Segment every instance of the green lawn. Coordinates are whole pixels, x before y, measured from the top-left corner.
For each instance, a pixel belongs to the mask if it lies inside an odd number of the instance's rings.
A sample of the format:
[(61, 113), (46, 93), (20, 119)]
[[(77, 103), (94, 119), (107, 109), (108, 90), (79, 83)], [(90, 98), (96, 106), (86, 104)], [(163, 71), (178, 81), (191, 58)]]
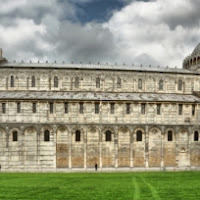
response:
[(200, 172), (151, 172), (141, 173), (136, 173), (0, 173), (0, 200), (12, 200), (23, 199), (27, 200), (31, 199), (36, 200), (42, 199), (43, 200), (49, 199), (64, 200), (75, 200), (73, 199), (82, 200), (145, 200), (149, 199), (156, 200), (200, 200)]

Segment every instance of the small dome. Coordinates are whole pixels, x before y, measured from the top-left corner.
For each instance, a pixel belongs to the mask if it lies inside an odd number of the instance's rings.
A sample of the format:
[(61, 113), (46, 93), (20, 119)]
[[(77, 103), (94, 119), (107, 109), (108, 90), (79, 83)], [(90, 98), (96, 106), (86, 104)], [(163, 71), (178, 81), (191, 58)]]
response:
[(192, 57), (193, 56), (197, 54), (200, 54), (200, 42), (196, 47), (192, 53)]

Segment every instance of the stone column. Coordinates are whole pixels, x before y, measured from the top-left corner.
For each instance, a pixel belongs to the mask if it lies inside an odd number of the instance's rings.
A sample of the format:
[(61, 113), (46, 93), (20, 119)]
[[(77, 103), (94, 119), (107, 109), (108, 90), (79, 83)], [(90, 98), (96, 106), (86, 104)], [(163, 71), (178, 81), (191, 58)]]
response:
[(99, 136), (99, 165), (102, 170), (102, 132), (100, 129)]
[(40, 132), (39, 128), (38, 126), (37, 133), (37, 165), (39, 169), (40, 167), (40, 138), (41, 130)]
[(179, 149), (178, 138), (178, 129), (177, 125), (175, 129), (175, 133), (176, 147), (176, 167), (178, 167), (178, 156), (179, 151), (178, 147)]
[(69, 155), (68, 153), (69, 157), (68, 163), (70, 163), (68, 165), (71, 170), (72, 166), (71, 158), (72, 144), (72, 131), (73, 130), (69, 129), (69, 141), (68, 139), (69, 143)]
[(161, 168), (165, 167), (164, 166), (164, 127), (165, 126), (161, 127)]
[(54, 141), (53, 143), (54, 145), (53, 149), (54, 147), (54, 161), (53, 168), (55, 168), (56, 170), (57, 166), (57, 135), (56, 131), (57, 127), (58, 126), (54, 125), (53, 129)]
[(83, 146), (84, 144), (84, 167), (86, 170), (87, 166), (87, 158), (86, 160), (87, 156), (87, 133), (85, 130), (84, 139), (83, 138), (84, 143)]
[(191, 140), (192, 128), (190, 127), (188, 127), (188, 166), (191, 167), (190, 162), (191, 153), (190, 152), (190, 145), (191, 147), (190, 143), (191, 145)]
[(27, 79), (27, 90), (29, 90), (29, 76)]
[(114, 148), (115, 152), (114, 150), (115, 154), (114, 156), (115, 160), (115, 168), (118, 168), (118, 131), (120, 130), (116, 130), (116, 132), (114, 134)]
[[(130, 167), (133, 168), (134, 167), (133, 156), (133, 133), (130, 132)], [(129, 129), (132, 130), (134, 130), (134, 128)]]
[(149, 130), (147, 125), (145, 128), (145, 133), (146, 131), (145, 136), (145, 168), (149, 168)]
[(49, 90), (51, 90), (51, 78), (49, 78)]

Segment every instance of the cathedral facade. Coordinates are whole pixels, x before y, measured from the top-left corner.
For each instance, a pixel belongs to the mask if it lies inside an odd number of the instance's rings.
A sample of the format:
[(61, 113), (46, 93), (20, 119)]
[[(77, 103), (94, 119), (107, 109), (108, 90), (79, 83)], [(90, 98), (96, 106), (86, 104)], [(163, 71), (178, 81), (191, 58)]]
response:
[(8, 62), (2, 55), (2, 49), (0, 53), (0, 163), (2, 171), (52, 171), (85, 170), (94, 169), (96, 163), (100, 169), (123, 170), (174, 170), (183, 169), (196, 170), (200, 168), (200, 43), (190, 55), (183, 62), (183, 68), (165, 68), (157, 67), (104, 65), (52, 63), (40, 63)]

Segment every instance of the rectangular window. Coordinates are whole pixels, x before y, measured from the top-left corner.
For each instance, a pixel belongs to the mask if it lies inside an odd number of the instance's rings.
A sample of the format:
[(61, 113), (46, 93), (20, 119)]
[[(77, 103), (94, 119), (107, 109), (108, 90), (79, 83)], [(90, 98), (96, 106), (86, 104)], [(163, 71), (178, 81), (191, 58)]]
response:
[(13, 134), (13, 141), (18, 141), (18, 135), (17, 131), (14, 131)]
[(126, 114), (130, 114), (130, 104), (127, 103), (126, 106)]
[(146, 105), (145, 104), (141, 104), (141, 114), (145, 115), (143, 114), (145, 114), (145, 109)]
[(195, 105), (192, 105), (192, 116), (196, 115), (195, 114), (195, 107), (196, 109)]
[(67, 102), (64, 104), (65, 108), (65, 113), (68, 113), (68, 103)]
[(75, 134), (75, 141), (77, 142), (81, 141), (81, 134), (79, 130), (77, 130)]
[(12, 87), (14, 87), (14, 76), (11, 76), (10, 85)]
[(53, 103), (49, 103), (50, 109), (50, 113), (53, 113), (54, 111), (53, 107)]
[(5, 114), (6, 112), (6, 103), (2, 103), (2, 113)]
[(113, 114), (114, 114), (114, 111), (115, 105), (116, 104), (112, 103), (110, 105), (110, 113)]
[(183, 106), (184, 105), (180, 104), (178, 106), (178, 114), (181, 115), (182, 115), (183, 110)]
[(83, 103), (79, 103), (79, 113), (82, 114), (83, 114), (84, 106), (83, 108)]
[(36, 107), (36, 103), (33, 103), (32, 105), (32, 109), (33, 113), (36, 113), (36, 109), (37, 111)]
[(17, 113), (21, 113), (21, 104), (19, 103), (17, 103)]
[(99, 106), (100, 104), (99, 103), (95, 103), (95, 114), (99, 114)]
[(161, 113), (161, 104), (157, 104), (157, 115), (160, 115)]

